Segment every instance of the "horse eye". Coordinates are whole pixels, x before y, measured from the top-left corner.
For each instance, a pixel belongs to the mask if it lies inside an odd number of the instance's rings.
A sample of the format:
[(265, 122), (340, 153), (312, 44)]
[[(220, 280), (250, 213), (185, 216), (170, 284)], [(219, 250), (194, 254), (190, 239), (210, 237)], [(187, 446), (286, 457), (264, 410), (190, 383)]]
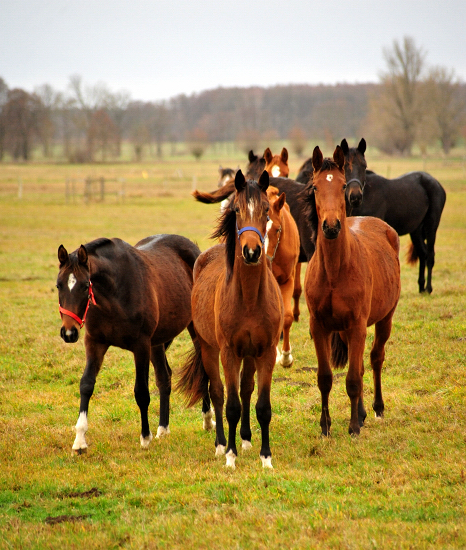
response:
[(347, 184), (344, 184), (343, 186), (343, 190), (345, 190), (347, 188)]

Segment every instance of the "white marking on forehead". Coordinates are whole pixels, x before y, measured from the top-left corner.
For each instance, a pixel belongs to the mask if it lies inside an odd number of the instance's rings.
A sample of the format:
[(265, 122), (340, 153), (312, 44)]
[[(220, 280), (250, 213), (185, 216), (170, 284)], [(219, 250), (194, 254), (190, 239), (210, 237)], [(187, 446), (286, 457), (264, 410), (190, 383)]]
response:
[(327, 181), (329, 181), (329, 182), (333, 180), (333, 176), (332, 174), (328, 174), (326, 177)]
[(279, 177), (280, 175), (280, 167), (278, 165), (274, 165), (272, 169), (272, 176), (275, 177)]
[(77, 281), (77, 280), (73, 273), (71, 273), (68, 280), (68, 286), (70, 291), (72, 290), (75, 285)]
[(254, 218), (255, 202), (253, 199), (250, 199), (248, 202), (248, 207), (250, 214), (251, 220)]

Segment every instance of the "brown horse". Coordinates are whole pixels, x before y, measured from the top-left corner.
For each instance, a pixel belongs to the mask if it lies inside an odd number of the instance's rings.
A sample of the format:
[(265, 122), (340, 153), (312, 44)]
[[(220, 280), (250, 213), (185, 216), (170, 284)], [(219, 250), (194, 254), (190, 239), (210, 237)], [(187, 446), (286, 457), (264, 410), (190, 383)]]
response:
[(283, 177), (287, 178), (289, 174), (288, 159), (288, 152), (286, 148), (282, 148), (280, 155), (273, 155), (269, 147), (267, 147), (264, 152), (264, 158), (266, 162), (265, 169), (271, 176), (276, 177)]
[(295, 278), (298, 262), (300, 246), (298, 228), (292, 216), (284, 193), (279, 194), (277, 187), (269, 186), (267, 193), (270, 205), (268, 226), (265, 247), (266, 253), (272, 264), (272, 271), (279, 285), (284, 304), (284, 319), (282, 352), (277, 358), (277, 362), (284, 367), (291, 367), (293, 360), (290, 343), (290, 331), (294, 318), (292, 304), (292, 300), (295, 284)]
[[(194, 263), (200, 253), (199, 248), (186, 238), (176, 235), (156, 235), (142, 240), (134, 247), (119, 239), (98, 239), (80, 247), (69, 255), (63, 245), (58, 248), (59, 269), (57, 284), (62, 321), (61, 336), (66, 343), (77, 342), (80, 330), (86, 322), (85, 348), (86, 352), (86, 365), (80, 384), (81, 401), (73, 449), (80, 454), (87, 449), (85, 434), (88, 428), (88, 406), (105, 354), (111, 345), (133, 352), (136, 367), (135, 398), (140, 410), (141, 420), (140, 446), (147, 448), (152, 438), (148, 420), (148, 410), (150, 399), (148, 384), (150, 361), (153, 365), (160, 394), (160, 414), (157, 438), (169, 433), (169, 402), (171, 390), (171, 372), (165, 353), (172, 340), (186, 328), (195, 337), (191, 319), (191, 295)], [(209, 424), (210, 403), (207, 396), (203, 404), (203, 411)]]
[(332, 372), (330, 364), (330, 356), (335, 367), (344, 366), (349, 358), (349, 367), (346, 379), (346, 389), (351, 402), (350, 434), (358, 434), (366, 416), (363, 401), (363, 358), (367, 327), (375, 323), (375, 337), (370, 355), (374, 382), (374, 399), (373, 408), (377, 417), (382, 417), (384, 409), (381, 387), (381, 371), (385, 353), (384, 348), (391, 331), (392, 319), (400, 294), (399, 238), (395, 230), (382, 220), (371, 217), (346, 217), (345, 194), (346, 184), (344, 168), (345, 156), (341, 147), (337, 146), (332, 159), (324, 159), (318, 146), (313, 151), (313, 178), (308, 187), (308, 198), (311, 224), (316, 230), (316, 250), (308, 264), (305, 279), (305, 292), (307, 305), (310, 313), (310, 331), (314, 340), (318, 363), (317, 378), (322, 400), (322, 412), (320, 422), (323, 434), (328, 436), (331, 424), (328, 403), (329, 394), (332, 386)]
[[(203, 397), (208, 383), (216, 420), (216, 455), (226, 454), (226, 467), (235, 468), (237, 424), (241, 418), (240, 434), (243, 441), (243, 450), (251, 447), (250, 402), (254, 386), (254, 375), (257, 370), (258, 396), (256, 411), (262, 434), (260, 456), (264, 467), (272, 467), (269, 437), (269, 426), (271, 417), (270, 389), (277, 348), (283, 325), (283, 303), (278, 286), (263, 251), (269, 208), (266, 192), (269, 184), (269, 174), (264, 171), (258, 182), (246, 181), (240, 170), (235, 177), (235, 196), (228, 210), (220, 217), (218, 226), (212, 237), (225, 241), (201, 253), (195, 265), (192, 298), (193, 323), (198, 338), (195, 342), (194, 352), (184, 366), (177, 387), (188, 396), (188, 405), (193, 405)], [(224, 391), (219, 369), (219, 353), (222, 361), (227, 394), (226, 415), (229, 427), (228, 446), (224, 435), (223, 418)]]

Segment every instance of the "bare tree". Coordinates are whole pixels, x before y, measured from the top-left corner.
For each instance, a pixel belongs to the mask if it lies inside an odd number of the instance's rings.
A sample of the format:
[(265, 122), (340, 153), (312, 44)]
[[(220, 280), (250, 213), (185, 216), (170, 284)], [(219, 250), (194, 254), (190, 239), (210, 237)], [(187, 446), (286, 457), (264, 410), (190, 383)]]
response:
[(37, 116), (40, 109), (40, 99), (36, 96), (18, 88), (8, 90), (7, 101), (4, 107), (4, 119), (6, 131), (5, 138), (7, 148), (15, 160), (21, 159), (29, 161), (30, 157), (34, 138), (37, 134)]
[(297, 125), (291, 129), (289, 133), (289, 137), (291, 144), (291, 149), (297, 156), (301, 157), (306, 146), (306, 136), (304, 131), (301, 126)]
[(208, 143), (208, 138), (206, 133), (203, 129), (195, 128), (193, 131), (188, 133), (187, 138), (188, 147), (191, 154), (198, 160), (199, 160), (204, 153), (207, 147)]
[(5, 145), (6, 124), (5, 117), (5, 105), (8, 99), (8, 87), (4, 80), (0, 77), (0, 161), (3, 160)]
[(43, 148), (44, 157), (47, 158), (51, 156), (51, 146), (55, 133), (54, 115), (58, 106), (60, 105), (62, 93), (56, 92), (49, 84), (45, 84), (35, 88), (34, 93), (41, 99), (40, 108), (38, 114), (38, 136)]

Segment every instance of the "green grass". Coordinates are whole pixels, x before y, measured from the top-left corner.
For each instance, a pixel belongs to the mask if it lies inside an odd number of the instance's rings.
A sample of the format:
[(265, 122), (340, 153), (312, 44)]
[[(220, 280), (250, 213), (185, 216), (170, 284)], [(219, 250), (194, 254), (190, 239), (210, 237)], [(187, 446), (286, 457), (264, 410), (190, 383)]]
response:
[[(223, 458), (214, 457), (214, 434), (202, 431), (200, 408), (186, 409), (180, 395), (172, 394), (170, 437), (152, 442), (148, 452), (139, 448), (139, 413), (133, 397), (134, 366), (131, 354), (112, 347), (107, 354), (89, 409), (88, 454), (74, 456), (71, 450), (79, 404), (79, 383), (85, 360), (83, 341), (67, 346), (59, 337), (60, 323), (55, 285), (58, 247), (62, 243), (70, 251), (95, 238), (117, 236), (133, 244), (147, 235), (164, 232), (183, 233), (205, 249), (219, 208), (196, 203), (190, 197), (194, 176), (200, 189), (210, 190), (216, 187), (218, 164), (237, 166), (237, 159), (180, 160), (155, 163), (77, 167), (53, 165), (0, 165), (0, 548), (322, 548), (353, 549), (464, 548), (466, 544), (466, 406), (465, 361), (466, 357), (466, 183), (461, 162), (431, 158), (425, 168), (446, 186), (447, 201), (437, 238), (432, 296), (417, 294), (417, 268), (402, 263), (402, 292), (387, 350), (382, 380), (386, 408), (384, 421), (377, 421), (370, 413), (359, 438), (348, 437), (349, 405), (343, 375), (337, 371), (330, 399), (332, 437), (320, 438), (320, 395), (316, 383), (314, 346), (308, 335), (308, 315), (303, 298), (301, 322), (292, 326), (291, 338), (295, 363), (290, 371), (276, 366), (272, 388), (271, 443), (274, 471), (263, 471), (259, 457), (260, 430), (253, 414), (253, 450), (239, 453), (236, 471), (226, 471)], [(87, 175), (126, 178), (126, 199), (110, 193), (103, 202), (83, 203), (81, 187), (73, 202), (65, 203), (65, 179)], [(368, 166), (385, 175), (389, 164), (391, 176), (424, 167), (422, 159), (397, 160), (368, 156)], [(169, 362), (176, 372), (191, 341), (185, 331), (169, 350)], [(366, 353), (365, 402), (371, 404), (373, 388), (367, 353), (375, 333), (369, 328)], [(154, 433), (158, 417), (158, 397), (152, 372), (150, 418)], [(23, 180), (23, 199), (17, 196), (18, 173)], [(293, 174), (302, 160), (291, 158)], [(402, 237), (403, 250), (410, 238)]]

